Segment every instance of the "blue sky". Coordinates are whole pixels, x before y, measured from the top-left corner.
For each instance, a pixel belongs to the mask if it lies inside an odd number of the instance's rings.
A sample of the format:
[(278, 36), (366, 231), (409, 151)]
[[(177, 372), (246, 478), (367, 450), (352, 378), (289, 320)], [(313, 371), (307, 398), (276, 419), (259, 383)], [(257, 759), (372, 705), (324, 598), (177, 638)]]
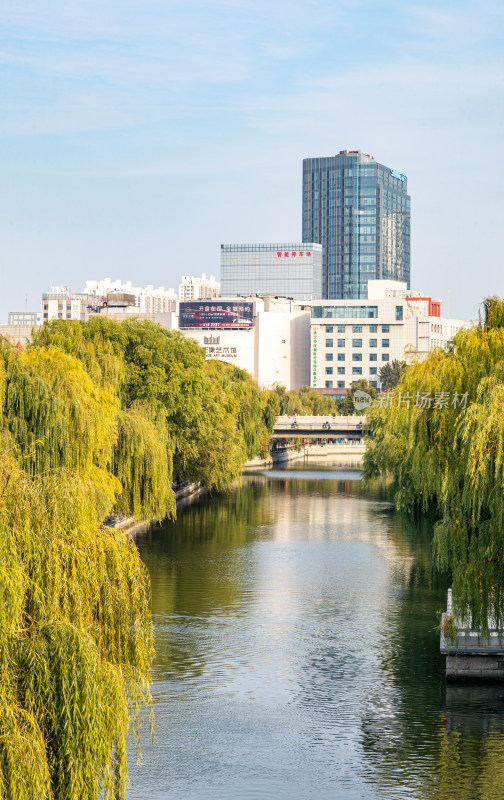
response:
[(3, 177), (0, 194), (0, 323), (10, 310), (35, 309), (51, 284), (62, 284), (79, 291), (87, 279), (114, 278), (176, 287), (181, 274), (218, 273), (220, 242), (298, 241), (301, 237), (301, 164), (303, 157), (333, 155), (342, 149), (362, 149), (383, 163), (407, 174), (412, 204), (412, 287), (444, 300), (444, 313), (473, 319), (485, 294), (504, 294), (504, 270), (500, 240), (504, 217), (504, 97), (504, 4), (499, 0), (420, 2), (385, 0), (183, 0), (75, 0), (71, 2), (4, 0), (0, 9), (0, 147)]

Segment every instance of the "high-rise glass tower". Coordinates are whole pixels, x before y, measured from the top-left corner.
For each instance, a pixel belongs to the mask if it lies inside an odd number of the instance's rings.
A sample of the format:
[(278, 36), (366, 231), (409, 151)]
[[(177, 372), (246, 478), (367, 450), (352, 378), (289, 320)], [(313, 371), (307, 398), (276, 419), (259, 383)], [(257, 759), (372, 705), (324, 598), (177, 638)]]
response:
[(331, 299), (354, 299), (367, 298), (367, 283), (369, 279), (390, 279), (404, 281), (410, 289), (410, 198), (407, 193), (407, 179), (404, 174), (376, 162), (373, 157), (358, 151), (344, 151), (333, 157), (303, 159), (303, 212), (302, 241), (317, 242), (323, 245), (323, 297)]

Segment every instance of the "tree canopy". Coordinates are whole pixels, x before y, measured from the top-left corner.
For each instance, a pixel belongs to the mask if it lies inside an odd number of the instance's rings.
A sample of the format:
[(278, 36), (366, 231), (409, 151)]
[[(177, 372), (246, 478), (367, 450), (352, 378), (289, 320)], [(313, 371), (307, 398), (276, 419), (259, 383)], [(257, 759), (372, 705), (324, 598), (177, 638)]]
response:
[(431, 511), (437, 516), (434, 537), (434, 551), (439, 568), (452, 572), (455, 612), (464, 617), (471, 616), (473, 625), (483, 630), (487, 628), (489, 614), (493, 615), (499, 625), (504, 625), (504, 326), (504, 303), (496, 298), (489, 298), (484, 305), (484, 317), (478, 325), (459, 330), (449, 350), (436, 349), (424, 360), (411, 363), (392, 396), (385, 396), (366, 411), (371, 433), (365, 460), (365, 474), (390, 473), (393, 477), (393, 495), (397, 507), (411, 513)]
[(383, 391), (388, 391), (396, 387), (399, 383), (407, 367), (407, 363), (404, 361), (400, 361), (395, 358), (392, 362), (388, 362), (381, 367), (379, 371), (379, 378), (381, 385)]
[(203, 350), (194, 342), (151, 323), (132, 320), (120, 323), (96, 318), (87, 323), (58, 321), (45, 325), (25, 352), (0, 341), (0, 674), (0, 797), (10, 800), (117, 800), (125, 797), (127, 736), (138, 740), (141, 722), (150, 705), (149, 683), (153, 652), (149, 577), (131, 537), (101, 524), (111, 510), (150, 520), (176, 514), (172, 480), (197, 480), (210, 487), (225, 488), (238, 475), (245, 460), (267, 447), (279, 403), (275, 393), (262, 391), (246, 372), (219, 362), (206, 362)]
[(314, 389), (308, 386), (304, 386), (296, 390), (288, 390), (283, 385), (277, 384), (273, 390), (278, 399), (278, 413), (282, 415), (332, 415), (341, 413), (338, 404), (329, 396), (321, 394)]

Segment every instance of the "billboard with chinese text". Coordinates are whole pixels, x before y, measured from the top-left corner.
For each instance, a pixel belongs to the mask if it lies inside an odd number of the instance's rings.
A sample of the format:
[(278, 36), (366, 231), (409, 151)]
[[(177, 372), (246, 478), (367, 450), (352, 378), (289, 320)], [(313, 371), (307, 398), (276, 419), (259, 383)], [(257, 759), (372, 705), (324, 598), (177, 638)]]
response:
[(180, 303), (179, 325), (181, 329), (195, 328), (212, 329), (250, 329), (254, 326), (253, 313), (253, 302), (193, 301)]

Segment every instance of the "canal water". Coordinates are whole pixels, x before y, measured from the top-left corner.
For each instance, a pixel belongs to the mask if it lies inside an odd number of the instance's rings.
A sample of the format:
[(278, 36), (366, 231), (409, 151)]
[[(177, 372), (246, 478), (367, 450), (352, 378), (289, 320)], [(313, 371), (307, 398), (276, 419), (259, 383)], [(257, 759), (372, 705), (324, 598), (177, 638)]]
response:
[(432, 570), (429, 526), (410, 527), (391, 507), (384, 487), (365, 488), (357, 470), (295, 466), (244, 476), (238, 488), (229, 494), (208, 498), (180, 513), (178, 522), (155, 527), (138, 537), (138, 547), (151, 575), (157, 657), (152, 678), (157, 733), (153, 744), (145, 733), (141, 766), (131, 759), (128, 800), (329, 800), (426, 798), (440, 800), (497, 800), (504, 797), (504, 689), (499, 687), (445, 686), (437, 631), (438, 611), (446, 606), (447, 579)]

